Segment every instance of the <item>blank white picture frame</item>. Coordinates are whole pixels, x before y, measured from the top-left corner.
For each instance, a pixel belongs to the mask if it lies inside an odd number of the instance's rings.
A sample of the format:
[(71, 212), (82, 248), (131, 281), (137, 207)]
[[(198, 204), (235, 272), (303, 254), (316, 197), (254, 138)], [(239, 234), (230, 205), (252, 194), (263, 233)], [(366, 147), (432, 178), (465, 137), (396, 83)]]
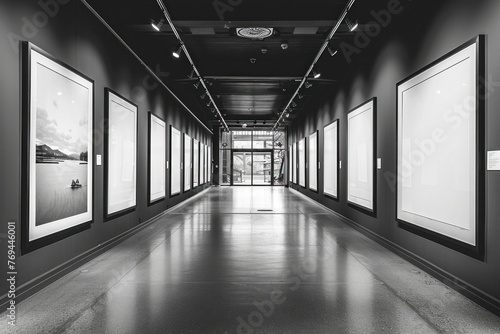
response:
[(205, 171), (206, 165), (205, 144), (201, 144), (200, 147), (200, 160), (201, 158), (200, 165), (200, 179), (201, 177), (200, 184), (202, 184), (202, 185), (206, 183), (206, 175)]
[(180, 194), (181, 190), (181, 176), (182, 168), (181, 170), (182, 156), (182, 140), (180, 131), (171, 126), (170, 155), (170, 196), (174, 196)]
[(297, 143), (293, 143), (292, 148), (292, 154), (293, 170), (293, 174), (292, 172), (293, 177), (292, 182), (295, 184), (297, 184), (297, 172), (298, 168), (297, 161)]
[(374, 166), (375, 152), (375, 133), (376, 105), (376, 98), (373, 98), (368, 101), (353, 109), (348, 114), (348, 162), (348, 203), (373, 213), (375, 210), (375, 197), (374, 193), (375, 187), (375, 170)]
[(308, 184), (311, 191), (318, 191), (318, 131), (315, 132), (309, 135), (309, 140), (308, 153), (309, 157), (307, 161), (308, 161), (308, 176), (309, 174), (308, 180), (309, 180)]
[(199, 163), (200, 159), (198, 158), (200, 157), (199, 152), (199, 141), (195, 139), (193, 139), (193, 188), (196, 188), (199, 184)]
[(208, 159), (207, 166), (207, 181), (210, 185), (211, 182), (212, 168), (212, 164), (211, 149), (209, 145), (207, 148), (207, 161)]
[(306, 186), (306, 147), (305, 138), (299, 141), (298, 146), (298, 150), (299, 170), (299, 184), (300, 186), (305, 188)]
[(323, 193), (328, 196), (338, 199), (339, 161), (339, 154), (338, 150), (339, 144), (339, 121), (337, 120), (324, 127), (323, 152), (324, 157), (323, 170), (324, 189)]
[(208, 156), (208, 147), (206, 143), (204, 146), (204, 162), (205, 160), (204, 169), (204, 183), (206, 183), (209, 181), (208, 178), (208, 163), (209, 165)]
[(191, 182), (192, 164), (192, 160), (191, 156), (192, 152), (192, 143), (190, 135), (184, 134), (184, 161), (183, 165), (184, 169), (184, 192), (191, 190)]
[(478, 235), (480, 224), (484, 224), (484, 207), (478, 199), (484, 192), (484, 171), (479, 171), (478, 164), (480, 160), (484, 160), (484, 134), (481, 129), (484, 123), (484, 103), (478, 95), (478, 87), (479, 78), (484, 75), (484, 36), (478, 36), (404, 80), (397, 84), (398, 149), (397, 210), (397, 218), (403, 228), (416, 227), (414, 232), (475, 257), (482, 258), (484, 254), (480, 244), (483, 237)]
[(106, 88), (108, 129), (107, 152), (107, 189), (106, 216), (109, 220), (114, 216), (120, 215), (134, 209), (136, 205), (137, 181), (136, 177), (137, 163), (137, 118), (138, 110), (137, 106), (111, 90)]
[(149, 113), (149, 173), (148, 177), (149, 181), (148, 204), (152, 204), (166, 198), (166, 124), (162, 119), (152, 113)]

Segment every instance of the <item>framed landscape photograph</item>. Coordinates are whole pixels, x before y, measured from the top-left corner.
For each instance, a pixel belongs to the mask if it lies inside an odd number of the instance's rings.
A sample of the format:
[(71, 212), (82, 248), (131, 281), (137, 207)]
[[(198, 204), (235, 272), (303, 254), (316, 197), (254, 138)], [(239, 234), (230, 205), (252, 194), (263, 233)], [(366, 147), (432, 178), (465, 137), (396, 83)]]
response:
[(300, 186), (305, 188), (306, 186), (306, 155), (305, 138), (299, 141), (298, 146), (298, 153), (299, 173), (299, 177), (298, 181)]
[(338, 200), (339, 168), (339, 121), (337, 120), (324, 127), (324, 146), (323, 144), (324, 152), (323, 175), (324, 181), (324, 194)]
[(105, 189), (104, 195), (105, 211), (105, 218), (109, 220), (126, 214), (135, 210), (137, 193), (137, 180), (136, 176), (137, 166), (137, 123), (138, 109), (136, 105), (110, 89), (106, 87), (105, 92), (105, 116), (107, 128), (106, 128), (104, 141)]
[(373, 98), (351, 110), (348, 115), (348, 203), (369, 213), (374, 215), (376, 206), (375, 190), (376, 172), (374, 161), (376, 157), (376, 133), (375, 129), (376, 119), (376, 98)]
[(485, 175), (485, 104), (484, 100), (485, 88), (481, 81), (485, 76), (485, 55), (484, 36), (479, 36), (464, 44), (397, 84), (397, 142), (398, 146), (397, 185), (397, 217), (400, 227), (473, 257), (480, 259), (484, 259)]
[(170, 145), (170, 192), (170, 196), (180, 195), (181, 189), (181, 183), (182, 171), (181, 167), (182, 161), (182, 155), (181, 150), (182, 144), (182, 140), (180, 131), (176, 129), (172, 126), (170, 126), (170, 132), (171, 136)]
[(200, 159), (199, 158), (199, 141), (195, 139), (193, 139), (193, 188), (196, 188), (199, 184), (199, 163)]
[(318, 131), (316, 131), (309, 136), (309, 142), (308, 151), (309, 157), (308, 159), (309, 189), (316, 192), (318, 191)]
[(27, 253), (90, 227), (93, 217), (93, 116), (94, 82), (82, 74), (30, 43), (22, 42), (23, 79), (22, 84), (23, 99), (22, 104), (23, 108), (22, 131), (23, 135), (22, 174), (22, 254)]
[(190, 135), (184, 134), (184, 161), (183, 165), (184, 169), (184, 192), (191, 190), (191, 177), (192, 167), (191, 154), (192, 144)]
[(149, 160), (148, 183), (149, 187), (148, 192), (148, 204), (151, 205), (159, 202), (165, 199), (166, 195), (166, 156), (167, 152), (166, 147), (166, 125), (163, 120), (152, 113), (149, 113)]

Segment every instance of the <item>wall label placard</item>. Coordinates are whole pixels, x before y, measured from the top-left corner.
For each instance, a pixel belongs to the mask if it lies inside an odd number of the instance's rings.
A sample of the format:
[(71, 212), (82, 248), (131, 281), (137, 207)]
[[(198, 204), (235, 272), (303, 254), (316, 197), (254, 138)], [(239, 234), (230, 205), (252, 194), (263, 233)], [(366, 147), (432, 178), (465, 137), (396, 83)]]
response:
[(488, 171), (500, 171), (500, 151), (488, 151)]

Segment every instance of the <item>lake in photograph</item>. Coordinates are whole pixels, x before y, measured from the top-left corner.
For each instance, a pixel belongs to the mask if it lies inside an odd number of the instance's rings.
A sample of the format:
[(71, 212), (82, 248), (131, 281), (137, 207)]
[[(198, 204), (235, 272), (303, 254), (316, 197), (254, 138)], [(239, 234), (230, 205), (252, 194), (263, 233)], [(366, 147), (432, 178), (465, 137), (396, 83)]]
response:
[[(42, 225), (65, 218), (84, 213), (88, 211), (87, 202), (88, 181), (87, 178), (88, 166), (86, 162), (69, 160), (65, 160), (58, 163), (36, 163), (36, 226)], [(75, 188), (71, 188), (72, 180), (79, 180), (81, 187)]]

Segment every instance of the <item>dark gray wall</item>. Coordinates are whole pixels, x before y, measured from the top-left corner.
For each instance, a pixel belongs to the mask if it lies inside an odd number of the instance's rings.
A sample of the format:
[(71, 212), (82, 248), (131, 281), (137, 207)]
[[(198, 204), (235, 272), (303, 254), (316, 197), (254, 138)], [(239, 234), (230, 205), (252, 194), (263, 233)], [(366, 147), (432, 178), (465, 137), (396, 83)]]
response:
[[(401, 13), (401, 18), (386, 28), (373, 44), (361, 53), (348, 68), (349, 73), (338, 89), (333, 89), (329, 95), (307, 107), (307, 114), (294, 121), (289, 131), (289, 143), (295, 142), (319, 129), (321, 153), (323, 148), (323, 127), (338, 118), (340, 122), (340, 158), (344, 164), (340, 174), (340, 198), (339, 202), (323, 197), (323, 178), (320, 172), (318, 194), (294, 185), (292, 187), (388, 240), (496, 299), (500, 300), (500, 204), (500, 172), (487, 173), (486, 254), (486, 260), (481, 262), (399, 228), (396, 221), (395, 212), (396, 195), (393, 186), (387, 182), (386, 175), (396, 175), (396, 84), (413, 73), (479, 34), (486, 34), (487, 61), (486, 68), (487, 76), (496, 83), (488, 85), (489, 95), (486, 102), (486, 150), (500, 150), (500, 133), (497, 128), (500, 123), (500, 35), (500, 2), (495, 0), (485, 1), (455, 0), (451, 1), (415, 1)], [(373, 218), (347, 205), (347, 112), (372, 97), (378, 97), (377, 114), (377, 157), (382, 158), (383, 168), (377, 172), (377, 217)], [(324, 158), (320, 152), (321, 163)], [(366, 61), (360, 62), (361, 57)]]
[[(77, 0), (59, 0), (60, 7), (53, 17), (40, 15), (42, 9), (36, 0), (24, 1), (9, 0), (0, 2), (0, 144), (0, 253), (3, 257), (0, 267), (3, 273), (7, 273), (7, 221), (14, 221), (17, 225), (17, 245), (19, 250), (22, 225), (20, 220), (21, 210), (21, 109), (19, 48), (17, 42), (11, 43), (13, 33), (23, 40), (28, 40), (94, 80), (95, 154), (103, 154), (104, 88), (108, 87), (137, 104), (139, 108), (138, 130), (137, 207), (135, 212), (107, 222), (103, 222), (103, 190), (104, 166), (95, 166), (94, 183), (94, 213), (95, 219), (90, 229), (17, 258), (18, 287), (91, 249), (155, 216), (206, 188), (206, 185), (151, 206), (147, 206), (148, 130), (148, 112), (152, 111), (171, 125), (206, 144), (210, 144), (212, 140), (211, 134), (205, 129), (162, 87), (149, 90), (144, 90), (143, 81), (148, 74), (140, 64), (96, 18)], [(0, 281), (0, 297), (7, 293), (7, 285), (5, 279)], [(24, 29), (26, 21), (38, 24), (32, 32)], [(36, 20), (49, 17), (46, 22)], [(167, 146), (171, 142), (168, 133)]]

